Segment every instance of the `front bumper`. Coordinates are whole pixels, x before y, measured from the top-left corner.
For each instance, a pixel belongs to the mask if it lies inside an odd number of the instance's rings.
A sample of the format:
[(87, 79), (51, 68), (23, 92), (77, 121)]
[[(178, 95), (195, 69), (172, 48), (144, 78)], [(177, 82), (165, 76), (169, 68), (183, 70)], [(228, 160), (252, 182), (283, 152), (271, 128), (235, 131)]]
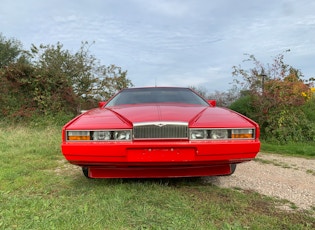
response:
[(222, 175), (230, 173), (230, 164), (239, 163), (251, 160), (255, 158), (260, 148), (260, 144), (259, 140), (242, 140), (232, 141), (203, 141), (197, 142), (185, 141), (171, 141), (163, 142), (157, 141), (119, 142), (66, 142), (62, 143), (62, 150), (64, 157), (71, 163), (83, 167), (88, 167), (90, 176), (95, 178), (114, 177), (169, 177)]

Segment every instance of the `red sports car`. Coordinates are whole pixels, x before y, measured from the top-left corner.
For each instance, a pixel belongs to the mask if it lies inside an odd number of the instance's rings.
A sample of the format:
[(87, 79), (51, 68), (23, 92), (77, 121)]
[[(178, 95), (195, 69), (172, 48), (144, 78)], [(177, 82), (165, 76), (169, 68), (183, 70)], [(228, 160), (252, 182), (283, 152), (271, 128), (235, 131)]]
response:
[(215, 101), (207, 101), (189, 88), (165, 87), (148, 87), (146, 88), (130, 88), (122, 90), (108, 101), (99, 103), (99, 108), (88, 111), (73, 119), (62, 128), (62, 151), (65, 158), (71, 163), (81, 167), (85, 176), (89, 178), (150, 178), (207, 176), (220, 175), (231, 175), (235, 170), (236, 164), (254, 159), (260, 148), (259, 136), (260, 132), (257, 123), (242, 115), (228, 109), (215, 106)]

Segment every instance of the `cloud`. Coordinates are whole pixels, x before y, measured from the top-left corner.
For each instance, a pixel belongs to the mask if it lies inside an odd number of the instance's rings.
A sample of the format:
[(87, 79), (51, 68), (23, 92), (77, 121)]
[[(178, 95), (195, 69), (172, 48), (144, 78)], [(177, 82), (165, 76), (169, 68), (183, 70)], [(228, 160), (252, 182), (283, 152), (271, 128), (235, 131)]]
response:
[(156, 1), (132, 0), (117, 1), (113, 0), (96, 0), (92, 2), (87, 0), (71, 1), (63, 1), (59, 0), (47, 1), (34, 0), (26, 1), (18, 0), (14, 1), (5, 0), (0, 10), (0, 27), (4, 36), (18, 38), (27, 48), (31, 43), (38, 44), (54, 44), (59, 41), (67, 50), (78, 51), (82, 41), (96, 42), (90, 49), (93, 55), (100, 59), (103, 65), (115, 64), (128, 71), (128, 76), (137, 86), (146, 85), (154, 85), (156, 81), (160, 84), (187, 86), (192, 85), (205, 85), (212, 90), (228, 89), (231, 76), (232, 66), (241, 64), (245, 53), (254, 54), (260, 60), (264, 62), (271, 62), (273, 57), (287, 49), (292, 49), (288, 59), (293, 66), (297, 66), (308, 75), (314, 75), (314, 68), (309, 60), (314, 60), (315, 32), (315, 2), (310, 0), (292, 1), (276, 1), (268, 0), (264, 2), (246, 0), (235, 3), (228, 0), (216, 0), (212, 1), (204, 0), (160, 0)]
[(191, 10), (190, 12), (189, 2), (185, 1), (173, 0), (172, 1), (166, 0), (152, 1), (140, 0), (136, 0), (138, 1), (134, 1), (139, 5), (142, 5), (145, 9), (150, 11), (154, 13), (161, 14), (165, 16), (176, 17), (183, 17), (190, 14)]

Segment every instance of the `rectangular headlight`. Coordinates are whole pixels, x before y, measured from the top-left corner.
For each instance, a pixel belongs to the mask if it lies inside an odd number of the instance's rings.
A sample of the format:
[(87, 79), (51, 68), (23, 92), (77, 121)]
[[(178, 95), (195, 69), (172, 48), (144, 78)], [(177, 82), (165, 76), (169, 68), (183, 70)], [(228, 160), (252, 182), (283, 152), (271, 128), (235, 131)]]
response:
[(66, 136), (67, 141), (127, 141), (132, 139), (132, 131), (130, 130), (100, 130), (94, 131), (90, 130), (92, 131), (67, 131)]
[(210, 139), (228, 139), (229, 137), (229, 130), (225, 129), (213, 129), (211, 130), (210, 131)]
[(132, 136), (131, 134), (131, 130), (119, 130), (111, 131), (105, 130), (107, 131), (93, 131), (92, 133), (92, 137), (94, 141), (102, 141), (119, 140), (131, 140)]
[(239, 139), (253, 139), (255, 138), (255, 134), (254, 129), (190, 129), (190, 140), (218, 140)]

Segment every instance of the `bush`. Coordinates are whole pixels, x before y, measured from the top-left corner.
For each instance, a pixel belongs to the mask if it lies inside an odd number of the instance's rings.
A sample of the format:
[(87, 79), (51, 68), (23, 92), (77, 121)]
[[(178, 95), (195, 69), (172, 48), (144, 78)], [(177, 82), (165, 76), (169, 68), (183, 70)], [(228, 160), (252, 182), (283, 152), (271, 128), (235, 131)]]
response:
[(258, 108), (254, 106), (255, 98), (249, 95), (240, 98), (233, 103), (231, 105), (229, 108), (242, 114), (254, 120), (259, 123), (261, 131), (261, 138), (267, 141), (275, 143), (284, 144), (290, 142), (306, 142), (315, 140), (315, 105), (314, 101), (310, 101), (303, 106), (289, 107), (285, 107), (281, 109), (280, 107), (273, 107), (268, 109), (265, 114), (260, 113), (257, 112)]
[(48, 72), (44, 70), (36, 68), (26, 63), (16, 63), (8, 66), (0, 77), (1, 81), (0, 87), (3, 93), (0, 97), (0, 103), (1, 101), (0, 109), (2, 114), (7, 117), (15, 120), (18, 119), (28, 118), (34, 115), (43, 115), (63, 113), (69, 113), (76, 114), (76, 96), (71, 87), (65, 78), (58, 78), (57, 76), (53, 76)]
[(230, 108), (239, 112), (249, 117), (254, 120), (260, 125), (262, 138), (278, 142), (279, 143), (285, 143), (295, 141), (312, 141), (315, 139), (314, 134), (315, 106), (312, 97), (313, 90), (310, 83), (306, 84), (303, 80), (303, 76), (300, 71), (284, 63), (283, 58), (283, 54), (279, 54), (274, 60), (272, 65), (264, 65), (255, 58), (254, 55), (250, 55), (248, 61), (252, 61), (255, 67), (248, 70), (241, 69), (241, 66), (234, 66), (233, 76), (240, 77), (244, 80), (235, 79), (235, 83), (241, 85), (243, 91), (248, 93), (232, 104)]
[(0, 35), (0, 119), (8, 119), (12, 121), (31, 120), (35, 117), (48, 116), (57, 116), (67, 114), (73, 116), (77, 114), (82, 110), (90, 109), (97, 106), (98, 101), (107, 99), (119, 90), (132, 86), (131, 82), (126, 76), (128, 71), (124, 71), (119, 67), (114, 65), (106, 66), (102, 65), (89, 51), (90, 46), (87, 42), (83, 43), (79, 51), (73, 54), (69, 51), (64, 49), (62, 44), (52, 45), (41, 45), (37, 48), (34, 44), (29, 51), (24, 51), (15, 40), (7, 40)]
[(306, 117), (310, 122), (315, 123), (315, 95), (313, 95), (302, 107), (302, 111), (303, 111)]
[(253, 98), (249, 95), (241, 97), (240, 98), (231, 104), (229, 108), (242, 114), (248, 117), (252, 118), (253, 116), (254, 109), (252, 105), (253, 101)]
[(265, 140), (282, 144), (290, 142), (306, 142), (315, 140), (315, 132), (314, 128), (303, 112), (300, 108), (293, 108), (289, 110), (283, 110), (279, 112), (277, 110), (272, 113), (267, 121), (267, 125), (262, 131), (262, 135)]

